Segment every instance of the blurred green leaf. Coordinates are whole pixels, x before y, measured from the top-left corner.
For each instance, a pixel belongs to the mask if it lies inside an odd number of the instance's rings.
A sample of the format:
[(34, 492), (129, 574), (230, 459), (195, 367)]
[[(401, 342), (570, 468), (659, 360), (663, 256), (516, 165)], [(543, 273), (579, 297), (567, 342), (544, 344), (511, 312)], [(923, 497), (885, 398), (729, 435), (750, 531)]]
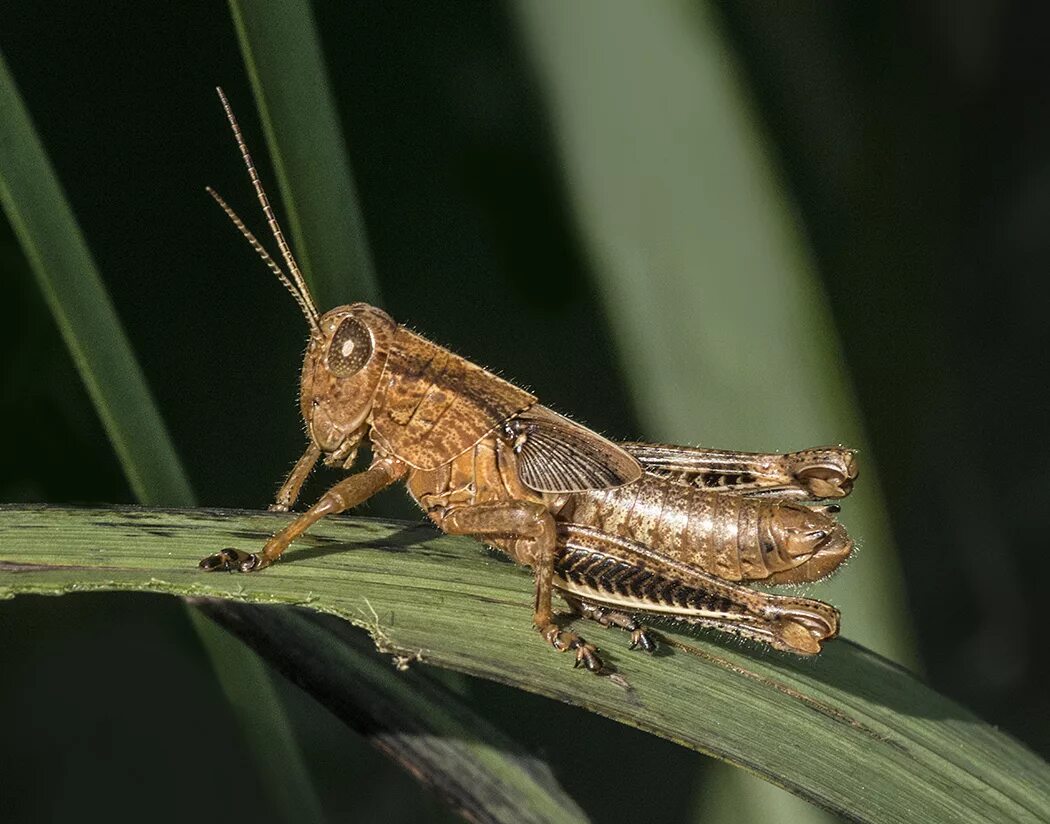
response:
[(145, 504), (192, 505), (193, 495), (152, 396), (80, 230), (1, 54), (0, 59), (0, 202), (11, 223), (63, 337), (137, 498)]
[[(860, 821), (1033, 821), (1050, 817), (1050, 765), (885, 659), (844, 640), (833, 642), (814, 660), (802, 660), (749, 647), (724, 646), (675, 628), (663, 630), (666, 654), (654, 656), (628, 651), (624, 633), (587, 624), (585, 632), (619, 673), (603, 679), (572, 668), (567, 657), (547, 649), (529, 625), (533, 586), (529, 572), (485, 554), (475, 542), (441, 536), (429, 527), (346, 518), (320, 522), (283, 564), (256, 575), (207, 574), (196, 569), (196, 560), (209, 549), (234, 543), (256, 544), (290, 519), (287, 515), (206, 510), (76, 509), (0, 506), (0, 596), (99, 590), (138, 590), (257, 603), (293, 604), (340, 616), (370, 631), (378, 646), (404, 662), (421, 661), (510, 684), (583, 707), (743, 766), (835, 812)], [(334, 655), (325, 669), (338, 670)]]
[(256, 3), (229, 0), (246, 68), (251, 82), (281, 194), (293, 248), (320, 310), (353, 301), (378, 302), (378, 289), (343, 134), (332, 97), (310, 5), (306, 0), (293, 0), (283, 3)]
[[(647, 4), (585, 1), (565, 4), (519, 2), (525, 38), (545, 87), (570, 198), (593, 258), (598, 282), (646, 438), (762, 451), (843, 442), (860, 449), (864, 476), (843, 517), (862, 547), (842, 574), (820, 587), (819, 597), (841, 607), (845, 628), (855, 639), (899, 661), (912, 661), (914, 653), (900, 575), (882, 498), (828, 307), (797, 219), (773, 169), (743, 81), (707, 3), (665, 2)], [(783, 801), (742, 785), (729, 792), (703, 790), (704, 797), (734, 796), (737, 816), (725, 808), (718, 822), (773, 816), (785, 821)], [(813, 820), (800, 810), (796, 820)], [(741, 784), (741, 776), (721, 778)]]
[(269, 670), (256, 654), (228, 634), (217, 628), (200, 609), (190, 608), (187, 613), (201, 639), (230, 708), (239, 723), (256, 768), (264, 778), (266, 789), (284, 821), (292, 822), (325, 822), (323, 809), (288, 715)]
[(225, 625), (352, 728), (434, 790), (450, 806), (471, 821), (513, 824), (587, 821), (586, 816), (558, 784), (547, 765), (469, 709), (459, 697), (415, 667), (400, 673), (384, 662), (377, 661), (363, 633), (354, 632), (348, 624), (330, 625), (289, 609), (260, 609), (230, 601), (197, 598), (195, 603), (211, 617)]
[[(1, 54), (0, 59), (0, 198), (72, 356), (137, 498), (144, 503), (190, 506), (195, 503), (193, 493), (155, 403), (85, 241)], [(259, 685), (255, 702), (237, 707), (259, 768), (266, 776), (278, 808), (288, 821), (320, 821), (324, 818), (297, 744), (263, 662), (243, 647), (220, 649), (223, 633), (194, 615), (190, 616), (223, 687), (248, 682)], [(252, 734), (255, 729), (269, 733), (265, 737)]]
[(566, 4), (521, 3), (521, 18), (545, 85), (573, 207), (596, 264), (598, 280), (639, 415), (649, 439), (766, 451), (844, 442), (861, 450), (863, 477), (842, 515), (863, 546), (843, 573), (821, 588), (822, 595), (842, 607), (847, 632), (866, 645), (898, 659), (911, 656), (908, 625), (897, 565), (874, 470), (830, 315), (800, 229), (766, 157), (765, 146), (734, 72), (735, 66), (703, 4), (670, 2), (642, 5), (621, 0), (600, 4), (586, 1)]

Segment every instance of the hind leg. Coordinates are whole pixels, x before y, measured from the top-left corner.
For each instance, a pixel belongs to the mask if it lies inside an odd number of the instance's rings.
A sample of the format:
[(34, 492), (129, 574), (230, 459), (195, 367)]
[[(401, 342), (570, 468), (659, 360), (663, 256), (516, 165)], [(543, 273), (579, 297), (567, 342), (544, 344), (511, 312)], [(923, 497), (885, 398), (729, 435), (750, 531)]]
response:
[(817, 447), (786, 454), (752, 453), (645, 443), (621, 443), (623, 447), (641, 462), (646, 470), (679, 483), (712, 492), (802, 500), (811, 499), (838, 499), (848, 496), (858, 475), (854, 450), (836, 446)]

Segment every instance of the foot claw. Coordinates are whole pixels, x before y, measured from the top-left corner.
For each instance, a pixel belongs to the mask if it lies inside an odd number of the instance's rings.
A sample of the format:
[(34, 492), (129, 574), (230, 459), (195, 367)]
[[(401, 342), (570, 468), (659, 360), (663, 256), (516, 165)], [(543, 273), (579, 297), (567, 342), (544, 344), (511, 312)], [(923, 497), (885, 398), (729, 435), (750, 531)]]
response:
[(556, 625), (551, 624), (541, 631), (545, 640), (550, 644), (558, 651), (563, 651), (569, 647), (566, 646), (567, 642), (564, 637), (566, 634), (561, 631)]
[(630, 649), (640, 648), (647, 653), (653, 653), (657, 646), (655, 641), (645, 628), (638, 627), (631, 632), (631, 640), (629, 646)]
[(217, 553), (210, 555), (200, 561), (199, 567), (206, 571), (230, 571), (249, 572), (262, 567), (259, 556), (254, 553), (250, 554), (233, 548), (224, 548)]
[(578, 667), (581, 663), (590, 671), (596, 674), (601, 672), (603, 668), (603, 663), (601, 659), (597, 654), (597, 650), (593, 645), (581, 642), (577, 650), (576, 659), (574, 664), (574, 668)]
[(573, 631), (563, 631), (554, 624), (550, 624), (542, 629), (541, 632), (546, 641), (559, 652), (575, 650), (574, 669), (582, 665), (595, 674), (601, 672), (603, 664), (595, 646), (586, 642)]

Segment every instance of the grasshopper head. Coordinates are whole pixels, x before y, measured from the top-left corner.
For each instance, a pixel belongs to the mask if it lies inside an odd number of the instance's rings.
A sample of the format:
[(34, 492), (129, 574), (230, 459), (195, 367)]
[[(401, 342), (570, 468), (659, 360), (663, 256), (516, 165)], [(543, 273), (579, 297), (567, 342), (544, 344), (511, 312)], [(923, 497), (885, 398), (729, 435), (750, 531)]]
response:
[(352, 460), (358, 445), (365, 434), (374, 396), (396, 328), (396, 323), (384, 311), (363, 303), (334, 308), (319, 317), (311, 333), (302, 371), (300, 400), (302, 413), (312, 439), (326, 455), (327, 462), (342, 464)]

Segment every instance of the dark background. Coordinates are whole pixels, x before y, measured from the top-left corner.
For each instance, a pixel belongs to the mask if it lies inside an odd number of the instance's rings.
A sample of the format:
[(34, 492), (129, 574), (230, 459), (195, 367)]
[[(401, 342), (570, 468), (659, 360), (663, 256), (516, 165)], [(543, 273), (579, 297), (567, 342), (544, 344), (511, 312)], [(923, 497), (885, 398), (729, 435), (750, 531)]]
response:
[[(817, 258), (883, 477), (923, 664), (932, 684), (1046, 755), (1050, 753), (1050, 696), (1041, 677), (1047, 658), (1043, 585), (1050, 470), (1046, 388), (1050, 189), (1048, 10), (1038, 3), (791, 4), (794, 10), (749, 1), (715, 4)], [(294, 392), (305, 333), (294, 306), (202, 192), (211, 183), (247, 212), (252, 201), (211, 88), (223, 83), (260, 158), (264, 148), (228, 12), (223, 5), (36, 3), (7, 6), (0, 14), (0, 44), (99, 265), (202, 504), (261, 508), (303, 445)], [(387, 310), (460, 353), (501, 370), (602, 431), (637, 437), (588, 264), (569, 214), (540, 91), (505, 5), (368, 3), (316, 7)], [(267, 803), (250, 774), (230, 788), (213, 766), (249, 760), (181, 606), (159, 597), (93, 595), (0, 602), (0, 811), (6, 820), (137, 817), (146, 804), (153, 820), (270, 820)], [(0, 501), (132, 502), (129, 489), (8, 226), (0, 225), (3, 288)], [(475, 683), (476, 700), (511, 733), (549, 755), (562, 782), (596, 819), (687, 816), (699, 758), (672, 745), (532, 696)], [(436, 803), (294, 690), (285, 690), (331, 817), (439, 815)], [(578, 766), (613, 748), (653, 767), (641, 790), (614, 773)], [(418, 518), (395, 492), (371, 508)]]

